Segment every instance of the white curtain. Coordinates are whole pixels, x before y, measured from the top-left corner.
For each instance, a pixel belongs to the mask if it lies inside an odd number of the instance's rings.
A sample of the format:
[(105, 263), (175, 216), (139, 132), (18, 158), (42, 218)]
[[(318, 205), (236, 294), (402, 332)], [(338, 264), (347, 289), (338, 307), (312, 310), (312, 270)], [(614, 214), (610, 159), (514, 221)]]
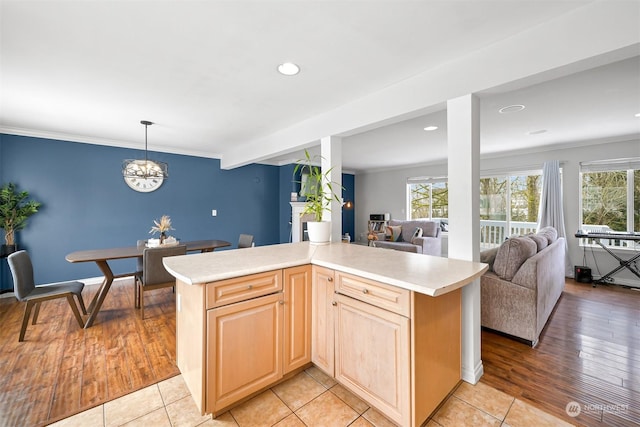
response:
[(560, 164), (558, 160), (544, 162), (542, 180), (542, 190), (538, 216), (538, 230), (547, 226), (552, 226), (558, 231), (558, 237), (565, 237), (565, 277), (572, 277), (573, 273), (569, 256), (564, 221), (562, 187), (561, 183)]

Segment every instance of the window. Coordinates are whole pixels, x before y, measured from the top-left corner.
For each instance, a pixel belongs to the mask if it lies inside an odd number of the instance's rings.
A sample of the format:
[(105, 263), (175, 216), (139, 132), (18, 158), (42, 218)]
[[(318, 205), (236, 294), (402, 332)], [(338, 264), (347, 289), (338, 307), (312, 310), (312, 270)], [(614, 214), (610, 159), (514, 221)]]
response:
[[(540, 170), (535, 170), (485, 177), (480, 180), (481, 243), (486, 247), (497, 246), (507, 237), (514, 234), (525, 234), (536, 231), (542, 179)], [(448, 227), (448, 184), (446, 178), (409, 178), (407, 185), (409, 219), (425, 218), (439, 220)]]
[[(640, 158), (587, 162), (580, 163), (582, 230), (589, 231), (640, 232)], [(610, 240), (601, 243), (620, 247), (633, 246), (633, 242)]]
[(447, 224), (448, 212), (448, 186), (446, 178), (410, 178), (407, 185), (408, 197), (408, 205), (409, 219), (419, 219), (417, 218), (440, 220), (442, 224)]
[(502, 175), (482, 177), (480, 181), (480, 208), (481, 230), (481, 242), (482, 248), (497, 246), (511, 235), (520, 235), (535, 232), (537, 228), (537, 221), (541, 191), (541, 171), (526, 171)]

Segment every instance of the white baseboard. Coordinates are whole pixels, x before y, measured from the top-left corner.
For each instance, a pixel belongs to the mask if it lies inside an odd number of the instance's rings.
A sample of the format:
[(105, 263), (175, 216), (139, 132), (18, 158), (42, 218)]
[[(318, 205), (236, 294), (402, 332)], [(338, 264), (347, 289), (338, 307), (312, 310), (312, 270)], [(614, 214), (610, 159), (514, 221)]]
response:
[[(103, 275), (98, 277), (94, 277), (81, 279), (74, 279), (76, 280), (83, 283), (87, 286), (97, 285), (101, 284), (104, 279)], [(119, 279), (114, 279), (114, 283), (117, 280), (121, 280)]]
[[(85, 284), (85, 286), (88, 286), (99, 285), (103, 282), (104, 278), (103, 276), (97, 276), (99, 277), (95, 277), (80, 279), (73, 279)], [(112, 281), (115, 283), (121, 281), (131, 281), (133, 278), (133, 276), (129, 276), (125, 277), (116, 278)]]
[[(640, 281), (631, 279), (617, 278), (613, 277), (614, 281), (608, 281), (605, 283), (614, 285), (625, 286), (635, 288), (640, 288)], [(594, 276), (593, 278), (594, 282), (600, 279), (600, 277), (598, 277)]]
[(461, 377), (464, 381), (473, 385), (477, 384), (480, 379), (484, 373), (482, 360), (480, 360), (473, 370), (468, 369), (464, 367), (462, 368)]
[[(99, 285), (103, 282), (104, 278), (103, 276), (94, 277), (81, 279), (72, 279), (84, 283), (85, 286), (92, 286)], [(0, 298), (10, 298), (15, 297), (14, 292), (8, 292), (0, 294)], [(132, 277), (123, 277), (114, 279), (114, 283), (119, 281), (128, 280), (132, 280)]]

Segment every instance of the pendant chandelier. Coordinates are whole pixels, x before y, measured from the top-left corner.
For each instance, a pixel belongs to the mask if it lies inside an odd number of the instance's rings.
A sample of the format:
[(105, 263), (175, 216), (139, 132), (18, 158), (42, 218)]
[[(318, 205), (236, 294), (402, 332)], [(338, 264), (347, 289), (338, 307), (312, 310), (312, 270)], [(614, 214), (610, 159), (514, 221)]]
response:
[(147, 150), (147, 128), (154, 123), (149, 121), (143, 120), (139, 122), (145, 126), (145, 152), (144, 160), (127, 159), (123, 161), (122, 173), (124, 178), (150, 179), (157, 178), (163, 179), (168, 177), (168, 164), (164, 162), (149, 160)]

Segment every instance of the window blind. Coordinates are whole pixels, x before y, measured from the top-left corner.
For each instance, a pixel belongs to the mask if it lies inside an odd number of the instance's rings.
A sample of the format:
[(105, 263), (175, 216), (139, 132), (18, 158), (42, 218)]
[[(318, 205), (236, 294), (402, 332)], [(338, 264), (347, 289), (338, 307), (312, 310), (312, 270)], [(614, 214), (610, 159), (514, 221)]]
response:
[(412, 178), (408, 178), (407, 180), (407, 184), (431, 184), (436, 183), (447, 182), (447, 178), (445, 177), (414, 177)]
[(585, 162), (580, 162), (580, 172), (598, 172), (629, 170), (631, 169), (636, 170), (640, 169), (640, 158), (626, 158), (624, 159), (616, 159)]

